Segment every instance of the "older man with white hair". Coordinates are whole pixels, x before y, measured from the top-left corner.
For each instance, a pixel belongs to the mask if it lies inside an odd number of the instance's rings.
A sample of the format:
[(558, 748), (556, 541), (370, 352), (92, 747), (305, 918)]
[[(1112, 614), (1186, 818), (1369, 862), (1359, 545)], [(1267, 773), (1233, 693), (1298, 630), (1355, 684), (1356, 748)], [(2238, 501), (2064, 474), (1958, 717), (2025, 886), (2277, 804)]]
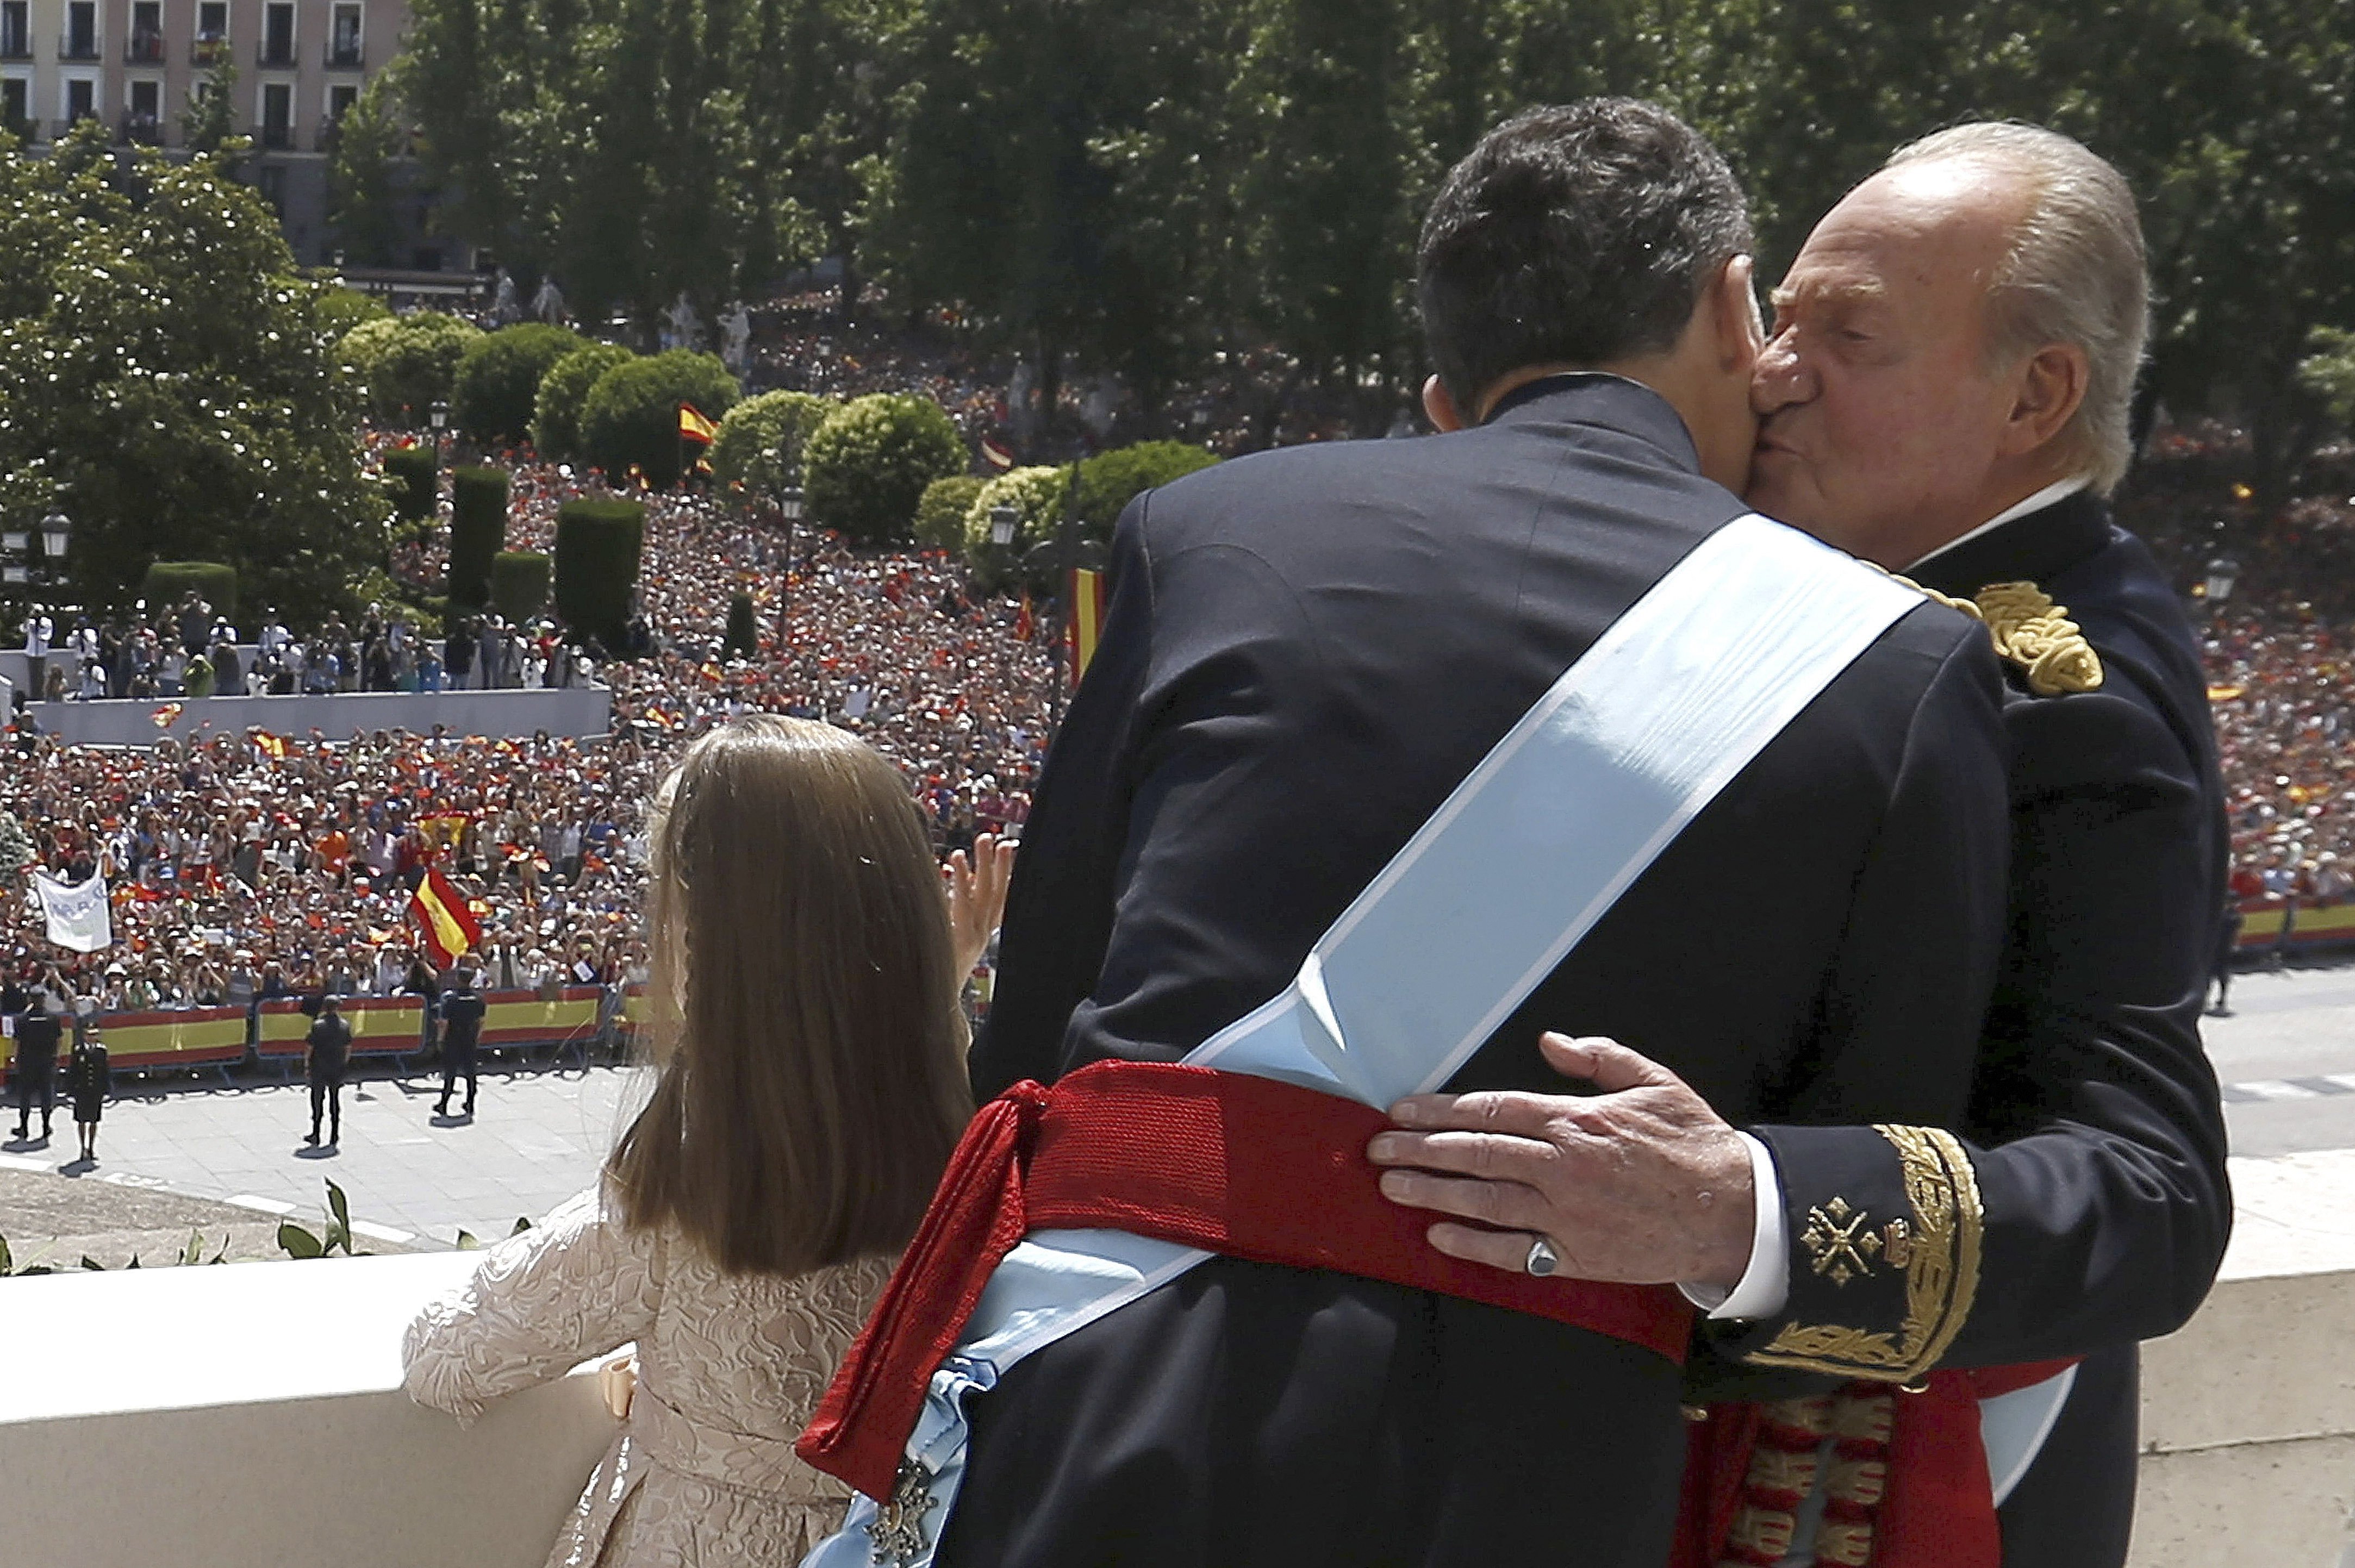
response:
[[(2211, 1285), (2231, 1224), (2221, 1105), (2197, 1033), (2223, 885), (2222, 799), (2197, 646), (2176, 596), (2143, 546), (2112, 524), (2105, 499), (2130, 463), (2129, 409), (2146, 331), (2147, 281), (2133, 195), (2115, 169), (2070, 138), (2024, 124), (1965, 124), (1902, 148), (1819, 223), (1774, 296), (1777, 320), (1754, 378), (1761, 428), (1747, 498), (1761, 510), (1976, 608), (2015, 667), (2011, 930), (1966, 1123), (1948, 1130), (1858, 1126), (1836, 1099), (1792, 1105), (1782, 1122), (1732, 1133), (1675, 1075), (1610, 1041), (1550, 1041), (1556, 1065), (1607, 1092), (1580, 1098), (1487, 1094), (1407, 1101), (1370, 1150), (1394, 1200), (1482, 1222), (1433, 1227), (1443, 1251), (1519, 1268), (1535, 1233), (1563, 1255), (1563, 1273), (1606, 1279), (1675, 1233), (1719, 1265), (1688, 1291), (1714, 1310), (1693, 1369), (1699, 1396), (1768, 1402), (1720, 1408), (1695, 1442), (1704, 1463), (1680, 1562), (2002, 1563), (2002, 1568), (2104, 1568), (2125, 1561), (2136, 1482), (2136, 1341), (2179, 1327)], [(1924, 1505), (1910, 1474), (1873, 1384), (1929, 1389), (1895, 1408), (1901, 1422), (1948, 1394), (1966, 1414), (1944, 1446), (1984, 1443), (1987, 1478)], [(1750, 1151), (1756, 1202), (1708, 1205), (1705, 1178), (1731, 1135)]]

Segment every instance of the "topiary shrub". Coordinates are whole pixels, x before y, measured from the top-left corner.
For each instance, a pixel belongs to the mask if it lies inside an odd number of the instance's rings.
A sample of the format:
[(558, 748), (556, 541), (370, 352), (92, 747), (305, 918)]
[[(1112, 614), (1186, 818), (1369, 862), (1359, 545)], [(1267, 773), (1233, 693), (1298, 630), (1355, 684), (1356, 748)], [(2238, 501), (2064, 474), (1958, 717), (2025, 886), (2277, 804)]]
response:
[(810, 512), (816, 522), (869, 544), (908, 537), (919, 502), (932, 481), (962, 472), (968, 463), (965, 445), (946, 414), (928, 396), (874, 394), (857, 398), (828, 416), (808, 440), (805, 451), (805, 487)]
[(687, 402), (715, 419), (725, 414), (735, 401), (738, 387), (733, 376), (717, 356), (683, 350), (674, 350), (613, 366), (598, 378), (581, 410), (579, 443), (581, 452), (616, 482), (634, 464), (657, 489), (674, 485), (681, 471), (682, 443), (678, 434), (678, 405)]
[(192, 588), (219, 615), (234, 620), (238, 597), (238, 574), (233, 567), (209, 562), (155, 562), (149, 565), (140, 592), (152, 610), (167, 609), (177, 604)]
[(559, 509), (553, 569), (553, 599), (559, 617), (578, 635), (595, 638), (609, 650), (622, 647), (641, 559), (645, 506), (626, 500), (581, 500), (570, 501)]
[(316, 305), (320, 328), (341, 341), (353, 330), (369, 322), (391, 319), (391, 311), (372, 295), (346, 287), (334, 286), (321, 291)]
[(484, 334), (473, 323), (441, 313), (421, 312), (408, 316), (368, 321), (346, 334), (340, 346), (346, 368), (365, 385), (368, 412), (380, 424), (411, 429), (425, 426), (432, 404), (450, 398), (457, 365), (468, 344)]
[(960, 474), (936, 480), (925, 488), (918, 505), (912, 530), (919, 544), (961, 554), (964, 552), (966, 514), (986, 482), (978, 477)]
[(438, 499), (438, 464), (433, 448), (421, 445), (392, 449), (384, 453), (381, 464), (389, 484), (396, 516), (411, 521), (432, 517)]
[(758, 629), (753, 600), (749, 593), (739, 591), (730, 599), (723, 641), (723, 652), (730, 657), (751, 658), (758, 651)]
[(460, 468), (453, 472), (453, 506), (445, 589), (449, 600), (455, 605), (478, 608), (491, 600), (493, 558), (504, 549), (509, 495), (508, 475), (501, 469), (483, 466)]
[[(1055, 537), (1070, 481), (1070, 467), (1036, 466), (1014, 469), (983, 483), (968, 506), (964, 522), (963, 549), (977, 586), (993, 592), (1013, 582), (1024, 553)], [(1002, 549), (992, 542), (989, 512), (1001, 503), (1012, 503), (1019, 516), (1014, 542)]]
[(568, 329), (540, 323), (524, 323), (502, 328), (468, 343), (457, 364), (453, 385), (453, 417), (459, 429), (485, 442), (528, 440), (542, 377), (558, 361), (587, 345), (586, 340)]
[(1135, 495), (1214, 464), (1220, 460), (1205, 448), (1181, 441), (1157, 440), (1134, 444), (1089, 458), (1080, 464), (1075, 520), (1082, 537), (1107, 541), (1121, 512)]
[(735, 406), (727, 414), (709, 453), (715, 482), (724, 491), (741, 485), (745, 491), (773, 497), (798, 473), (807, 439), (839, 403), (812, 393), (781, 390), (761, 394)]
[(630, 349), (617, 344), (592, 344), (556, 361), (543, 376), (535, 397), (535, 411), (530, 431), (532, 442), (541, 456), (552, 459), (580, 459), (579, 422), (581, 409), (598, 379), (607, 371), (637, 357)]
[(550, 558), (546, 553), (523, 551), (501, 551), (492, 558), (489, 576), (490, 603), (509, 622), (522, 622), (540, 613), (548, 605), (550, 582)]

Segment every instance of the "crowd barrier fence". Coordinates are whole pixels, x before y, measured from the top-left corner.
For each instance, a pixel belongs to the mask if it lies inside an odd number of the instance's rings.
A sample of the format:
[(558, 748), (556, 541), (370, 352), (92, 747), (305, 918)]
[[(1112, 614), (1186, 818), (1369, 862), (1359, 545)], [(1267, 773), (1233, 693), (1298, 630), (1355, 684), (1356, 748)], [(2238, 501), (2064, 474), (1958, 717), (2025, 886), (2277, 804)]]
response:
[(2275, 949), (2306, 950), (2355, 944), (2355, 900), (2318, 901), (2303, 899), (2289, 903), (2260, 898), (2242, 902), (2243, 923), (2235, 951), (2245, 953)]

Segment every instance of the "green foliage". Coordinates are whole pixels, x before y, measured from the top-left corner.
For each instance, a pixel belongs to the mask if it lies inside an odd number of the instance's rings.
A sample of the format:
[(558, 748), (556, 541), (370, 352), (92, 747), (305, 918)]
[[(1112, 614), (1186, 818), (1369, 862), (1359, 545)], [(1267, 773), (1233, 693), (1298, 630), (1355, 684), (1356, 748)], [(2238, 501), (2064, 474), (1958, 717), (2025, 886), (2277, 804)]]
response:
[(238, 567), (243, 589), (259, 603), (339, 605), (352, 577), (383, 549), (384, 496), (362, 477), (354, 394), (329, 335), (328, 283), (298, 271), (268, 205), (205, 157), (176, 164), (142, 149), (118, 165), (96, 127), (46, 157), (0, 158), (0, 222), (14, 262), (0, 281), (0, 514), (32, 517), (61, 503), (76, 523), (69, 567), (75, 597), (93, 609), (127, 602), (149, 561), (198, 555)]
[(581, 457), (580, 422), (583, 407), (594, 387), (605, 372), (636, 358), (631, 350), (617, 344), (591, 344), (556, 361), (544, 375), (536, 392), (531, 440), (540, 454), (550, 459), (576, 459)]
[(1162, 440), (1135, 443), (1089, 458), (1080, 464), (1075, 515), (1083, 537), (1107, 540), (1121, 512), (1135, 495), (1213, 464), (1219, 460), (1207, 450), (1188, 442)]
[(763, 393), (741, 402), (728, 411), (709, 453), (716, 483), (725, 491), (740, 484), (756, 494), (774, 496), (785, 488), (789, 479), (799, 472), (807, 439), (838, 404), (834, 399), (799, 391), (781, 390)]
[(357, 99), (334, 123), (329, 148), (327, 217), (348, 265), (387, 268), (394, 263), (401, 230), (397, 209), (396, 166), (406, 152), (407, 133), (400, 120), (397, 82), (401, 69), (398, 67), (371, 72)]
[(392, 448), (383, 453), (380, 463), (389, 483), (396, 516), (405, 520), (429, 519), (434, 515), (438, 501), (440, 470), (434, 449), (428, 444)]
[(478, 608), (489, 601), (492, 587), (493, 558), (504, 549), (508, 503), (508, 477), (504, 470), (486, 466), (460, 468), (453, 472), (453, 507), (445, 587), (452, 605)]
[(922, 492), (933, 480), (963, 471), (968, 463), (965, 445), (947, 415), (927, 396), (874, 394), (857, 398), (830, 414), (809, 438), (805, 452), (805, 484), (809, 510), (817, 523), (868, 543), (907, 538)]
[[(0, 891), (14, 893), (22, 890), (24, 871), (37, 859), (20, 821), (12, 811), (0, 807)], [(6, 1270), (4, 1259), (0, 1259), (0, 1275), (5, 1275)]]
[(332, 286), (322, 291), (317, 307), (323, 329), (338, 341), (365, 323), (390, 318), (391, 313), (382, 302), (371, 295), (348, 287)]
[(293, 1259), (328, 1257), (340, 1249), (346, 1256), (372, 1255), (354, 1247), (346, 1194), (337, 1183), (330, 1180), (325, 1182), (327, 1200), (326, 1222), (323, 1233), (314, 1233), (290, 1221), (281, 1223), (277, 1234), (277, 1243)]
[(2299, 380), (2305, 388), (2321, 399), (2332, 418), (2343, 427), (2355, 426), (2355, 333), (2324, 326), (2314, 331), (2310, 345), (2315, 352), (2299, 366)]
[(538, 323), (522, 323), (499, 329), (468, 344), (459, 361), (453, 379), (453, 418), (456, 426), (480, 440), (520, 442), (528, 438), (541, 381), (557, 362), (588, 345), (583, 338), (567, 329)]
[(501, 616), (512, 623), (519, 623), (539, 614), (548, 605), (550, 583), (550, 559), (544, 552), (502, 551), (491, 562), (490, 581), (491, 602)]
[(343, 339), (345, 360), (367, 388), (369, 414), (381, 425), (414, 429), (425, 427), (432, 405), (450, 399), (458, 364), (468, 345), (484, 334), (469, 322), (442, 313), (419, 312), (407, 316), (365, 323)]
[(608, 650), (621, 646), (631, 609), (641, 558), (645, 508), (634, 502), (583, 499), (566, 503), (558, 512), (552, 593), (559, 616), (576, 635), (597, 638)]
[[(968, 506), (964, 525), (963, 551), (977, 583), (986, 591), (995, 591), (1014, 580), (1021, 558), (1029, 551), (1055, 538), (1070, 487), (1071, 470), (1068, 467), (1036, 466), (1018, 468), (994, 477), (981, 487)], [(992, 543), (990, 512), (1000, 504), (1012, 504), (1019, 516), (1012, 545), (1002, 548)]]
[(188, 591), (194, 590), (218, 613), (234, 620), (238, 600), (238, 575), (235, 567), (218, 563), (178, 561), (175, 562), (156, 561), (148, 566), (139, 591), (152, 609), (177, 605)]
[(634, 465), (659, 489), (675, 483), (680, 473), (679, 404), (689, 403), (709, 418), (719, 418), (728, 411), (738, 395), (734, 377), (715, 355), (677, 350), (613, 366), (597, 379), (581, 410), (579, 444), (584, 455), (617, 482)]
[(740, 591), (730, 597), (722, 649), (730, 657), (750, 658), (758, 651), (758, 628), (754, 604), (750, 593)]
[(225, 51), (201, 81), (194, 84), (183, 106), (180, 122), (182, 144), (195, 154), (211, 156), (222, 175), (234, 176), (250, 147), (250, 141), (237, 132), (240, 118), (236, 111), (238, 75), (232, 58)]
[(923, 546), (963, 553), (964, 546), (966, 514), (986, 482), (978, 476), (957, 474), (935, 480), (926, 487), (919, 501), (913, 528), (917, 541)]

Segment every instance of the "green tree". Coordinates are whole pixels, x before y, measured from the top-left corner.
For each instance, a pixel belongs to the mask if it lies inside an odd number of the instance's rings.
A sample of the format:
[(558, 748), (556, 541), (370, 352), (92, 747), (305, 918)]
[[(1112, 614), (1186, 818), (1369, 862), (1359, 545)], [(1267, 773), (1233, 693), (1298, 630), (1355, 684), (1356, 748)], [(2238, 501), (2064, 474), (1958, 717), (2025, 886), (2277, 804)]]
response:
[(637, 358), (629, 349), (617, 344), (591, 344), (558, 360), (543, 376), (536, 395), (531, 436), (536, 450), (549, 458), (567, 459), (581, 457), (580, 429), (581, 411), (597, 382), (608, 370)]
[(807, 439), (838, 404), (833, 399), (800, 391), (780, 390), (757, 395), (730, 408), (709, 453), (715, 482), (725, 490), (740, 485), (754, 494), (774, 497), (799, 473)]
[[(1071, 482), (1070, 467), (1030, 466), (1010, 470), (987, 481), (969, 503), (964, 520), (963, 552), (979, 587), (993, 592), (1014, 580), (1024, 555), (1055, 539)], [(1011, 505), (1017, 513), (1016, 534), (1010, 546), (999, 546), (993, 540), (991, 513), (1000, 505)]]
[(193, 84), (182, 110), (180, 123), (182, 144), (194, 154), (210, 155), (221, 175), (235, 176), (250, 147), (250, 139), (239, 134), (236, 107), (238, 75), (233, 62), (225, 53), (200, 81)]
[(328, 163), (328, 217), (347, 263), (368, 267), (389, 267), (394, 263), (400, 237), (395, 169), (405, 150), (406, 132), (399, 121), (398, 66), (372, 75), (355, 101), (333, 125)]
[(481, 440), (519, 442), (528, 439), (541, 382), (557, 362), (588, 345), (586, 340), (568, 329), (538, 323), (521, 323), (496, 330), (466, 344), (453, 377), (453, 417), (457, 426)]
[(442, 313), (419, 312), (412, 314), (366, 323), (346, 334), (340, 346), (346, 364), (367, 391), (368, 413), (380, 424), (410, 429), (422, 428), (432, 405), (450, 399), (459, 361), (469, 344), (484, 334), (469, 322)]
[(667, 488), (679, 479), (682, 457), (678, 421), (679, 404), (689, 403), (709, 417), (724, 415), (738, 392), (734, 377), (716, 356), (676, 350), (616, 365), (599, 377), (583, 405), (580, 418), (580, 445), (584, 455), (617, 482), (634, 466), (656, 488)]
[(1087, 538), (1107, 540), (1121, 513), (1136, 495), (1216, 463), (1219, 460), (1206, 449), (1186, 442), (1163, 440), (1133, 444), (1087, 459), (1080, 464), (1075, 516), (1079, 526)]
[(2326, 327), (2317, 329), (2311, 340), (2312, 355), (2300, 365), (2299, 378), (2304, 388), (2320, 399), (2330, 417), (2343, 427), (2355, 427), (2355, 332)]
[(808, 440), (805, 454), (805, 487), (810, 513), (819, 524), (868, 543), (906, 538), (923, 491), (933, 480), (964, 471), (968, 459), (964, 441), (946, 415), (929, 397), (875, 393), (855, 399), (830, 414)]
[(965, 550), (966, 515), (986, 482), (980, 476), (961, 473), (933, 480), (921, 495), (913, 524), (913, 535), (920, 545), (963, 554)]
[(70, 145), (50, 158), (0, 158), (0, 226), (17, 257), (0, 295), (0, 514), (29, 517), (62, 503), (76, 523), (69, 567), (78, 597), (95, 607), (128, 602), (149, 562), (198, 556), (233, 567), (248, 598), (305, 616), (345, 602), (348, 586), (384, 550), (387, 499), (361, 472), (357, 389), (340, 364), (325, 308), (331, 285), (298, 271), (268, 206), (204, 154), (179, 164), (144, 150), (118, 166), (100, 137), (95, 163)]

